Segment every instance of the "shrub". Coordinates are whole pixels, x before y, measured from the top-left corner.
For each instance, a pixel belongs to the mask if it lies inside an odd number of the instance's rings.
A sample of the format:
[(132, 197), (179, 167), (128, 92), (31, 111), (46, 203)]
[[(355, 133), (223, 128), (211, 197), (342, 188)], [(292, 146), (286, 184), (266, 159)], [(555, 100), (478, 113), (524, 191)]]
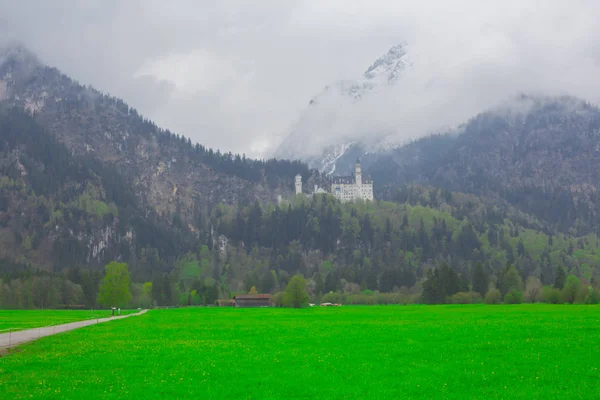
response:
[(346, 296), (345, 300), (345, 304), (366, 305), (373, 305), (377, 304), (377, 299), (376, 297), (371, 295), (357, 294), (352, 294), (354, 295), (350, 295)]
[(521, 304), (522, 302), (522, 293), (515, 289), (511, 289), (504, 297), (504, 303), (507, 304)]
[(487, 293), (484, 299), (484, 303), (487, 304), (500, 304), (502, 298), (501, 294), (499, 290), (494, 288), (495, 289), (490, 289)]
[(449, 297), (449, 299), (451, 304), (474, 304), (481, 303), (482, 299), (480, 294), (475, 292), (459, 292)]
[(396, 304), (405, 304), (403, 305), (410, 304), (417, 304), (418, 299), (420, 295), (399, 293), (395, 293), (395, 299), (397, 300)]
[(500, 287), (501, 293), (505, 294), (509, 292), (514, 289), (517, 290), (523, 290), (523, 285), (522, 280), (515, 266), (510, 266), (506, 272), (500, 276)]
[(398, 295), (395, 293), (378, 293), (374, 296), (376, 297), (377, 304), (385, 305), (390, 304), (398, 304)]
[(343, 303), (342, 295), (338, 292), (330, 292), (324, 295), (323, 295), (321, 299), (321, 303)]
[(562, 299), (561, 294), (559, 289), (551, 287), (552, 286), (544, 286), (542, 289), (542, 301), (543, 301), (550, 304), (557, 304), (562, 302)]
[(587, 294), (584, 300), (585, 304), (598, 304), (600, 300), (600, 294), (599, 290), (590, 285), (587, 289)]
[(279, 292), (272, 295), (272, 300), (273, 304), (277, 307), (283, 307), (283, 292)]
[(524, 297), (527, 302), (534, 303), (540, 299), (542, 286), (540, 279), (531, 275), (527, 280), (525, 290)]
[(581, 291), (581, 285), (580, 281), (577, 277), (573, 275), (569, 275), (563, 288), (561, 293), (563, 300), (571, 304), (577, 301), (579, 292)]
[(283, 298), (283, 302), (285, 306), (289, 307), (298, 308), (308, 305), (309, 301), (309, 298), (307, 290), (307, 282), (303, 277), (299, 275), (295, 275), (289, 282), (284, 292)]

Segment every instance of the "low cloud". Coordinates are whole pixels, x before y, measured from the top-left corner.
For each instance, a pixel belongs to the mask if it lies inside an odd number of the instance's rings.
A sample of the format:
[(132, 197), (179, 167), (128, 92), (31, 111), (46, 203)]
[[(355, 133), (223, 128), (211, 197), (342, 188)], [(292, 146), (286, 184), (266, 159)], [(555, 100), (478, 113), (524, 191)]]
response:
[(443, 126), (461, 123), (479, 111), (505, 101), (519, 93), (576, 95), (598, 104), (600, 98), (600, 28), (595, 17), (600, 14), (600, 5), (594, 1), (463, 1), (412, 2), (374, 0), (286, 1), (270, 0), (258, 3), (249, 0), (183, 1), (168, 3), (159, 0), (46, 2), (46, 0), (0, 3), (0, 33), (6, 38), (22, 41), (45, 61), (77, 79), (122, 98), (161, 125), (209, 146), (256, 156), (269, 156), (306, 110), (309, 101), (329, 83), (359, 77), (372, 62), (398, 42), (407, 41), (414, 66), (395, 87), (361, 101), (359, 106), (333, 102), (327, 111), (340, 117), (328, 124), (305, 127), (310, 135), (303, 147), (316, 151), (320, 145), (344, 137), (390, 132), (400, 141), (417, 137)]

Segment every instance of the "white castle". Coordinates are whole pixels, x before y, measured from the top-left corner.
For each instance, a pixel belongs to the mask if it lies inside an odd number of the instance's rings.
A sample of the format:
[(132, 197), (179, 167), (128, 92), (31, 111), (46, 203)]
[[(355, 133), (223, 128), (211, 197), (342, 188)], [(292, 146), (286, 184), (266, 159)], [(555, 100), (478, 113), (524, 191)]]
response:
[[(357, 158), (355, 173), (354, 177), (338, 177), (334, 178), (331, 188), (331, 194), (336, 198), (342, 202), (348, 202), (356, 200), (365, 200), (374, 201), (373, 188), (373, 182), (365, 180), (363, 183), (360, 161)], [(302, 177), (298, 174), (295, 178), (295, 189), (296, 195), (302, 194)], [(325, 190), (315, 185), (313, 194), (306, 196), (311, 196), (315, 194), (327, 193)]]
[(331, 187), (331, 193), (342, 202), (347, 202), (357, 200), (365, 200), (374, 201), (373, 188), (373, 182), (365, 180), (363, 184), (360, 161), (358, 158), (356, 162), (354, 181), (353, 181), (352, 177), (335, 177)]
[[(298, 195), (302, 194), (302, 178), (300, 174), (297, 174), (295, 178), (295, 189), (296, 195)], [(317, 185), (315, 185), (314, 188), (314, 192), (311, 194), (306, 194), (307, 197), (311, 197), (315, 194), (327, 194), (326, 190), (325, 190), (321, 188)]]

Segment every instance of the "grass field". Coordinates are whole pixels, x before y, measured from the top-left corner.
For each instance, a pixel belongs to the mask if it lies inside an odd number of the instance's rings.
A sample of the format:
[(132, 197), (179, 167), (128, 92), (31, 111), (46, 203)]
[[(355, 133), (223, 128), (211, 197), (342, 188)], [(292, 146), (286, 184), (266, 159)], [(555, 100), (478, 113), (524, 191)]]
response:
[(291, 309), (240, 309), (208, 308), (153, 310), (142, 316), (92, 326), (23, 345), (18, 351), (0, 359), (0, 399), (324, 399), (600, 399), (600, 307), (539, 305), (479, 306), (398, 306)]
[[(17, 310), (0, 310), (0, 333), (5, 330), (12, 328), (13, 331), (18, 330), (27, 329), (57, 324), (66, 323), (89, 319), (110, 317), (112, 313), (108, 310)], [(136, 310), (121, 310), (121, 315), (138, 312)]]

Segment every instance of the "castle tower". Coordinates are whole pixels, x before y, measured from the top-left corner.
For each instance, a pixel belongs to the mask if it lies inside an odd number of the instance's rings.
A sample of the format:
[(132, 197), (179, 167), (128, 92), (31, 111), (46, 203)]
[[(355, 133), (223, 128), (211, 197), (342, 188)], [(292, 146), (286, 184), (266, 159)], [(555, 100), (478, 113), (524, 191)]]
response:
[(355, 182), (356, 185), (360, 187), (362, 184), (362, 177), (360, 161), (357, 157), (356, 165)]
[(297, 195), (302, 193), (302, 178), (300, 174), (297, 174), (295, 178), (295, 190)]

